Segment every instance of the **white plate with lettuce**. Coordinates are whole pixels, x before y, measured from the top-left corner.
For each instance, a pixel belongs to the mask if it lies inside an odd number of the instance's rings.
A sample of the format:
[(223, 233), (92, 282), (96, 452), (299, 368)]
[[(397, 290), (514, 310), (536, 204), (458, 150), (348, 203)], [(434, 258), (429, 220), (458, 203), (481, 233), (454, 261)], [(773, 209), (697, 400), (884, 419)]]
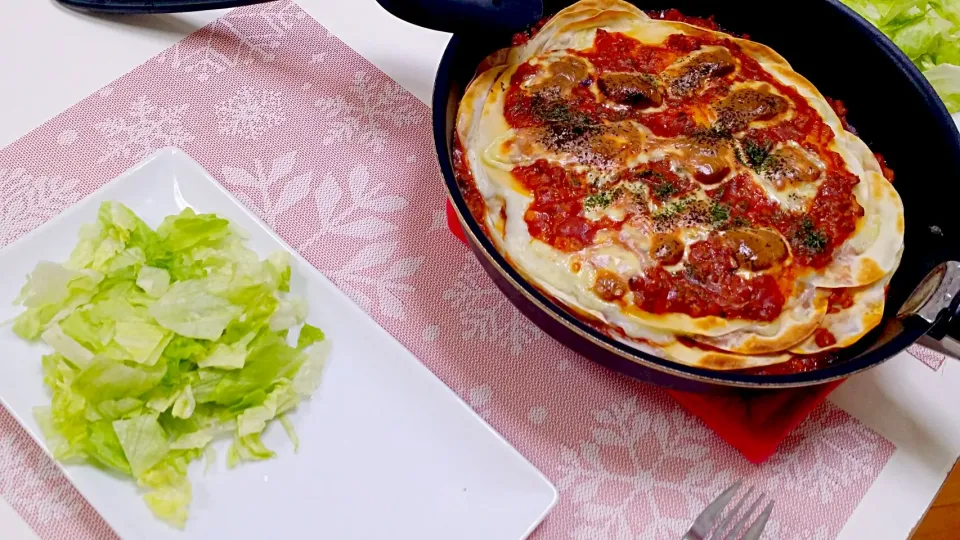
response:
[(0, 322), (0, 400), (41, 445), (60, 459), (70, 480), (122, 538), (134, 539), (176, 538), (509, 539), (525, 537), (555, 504), (557, 495), (551, 483), (404, 348), (180, 150), (162, 150), (0, 253)]

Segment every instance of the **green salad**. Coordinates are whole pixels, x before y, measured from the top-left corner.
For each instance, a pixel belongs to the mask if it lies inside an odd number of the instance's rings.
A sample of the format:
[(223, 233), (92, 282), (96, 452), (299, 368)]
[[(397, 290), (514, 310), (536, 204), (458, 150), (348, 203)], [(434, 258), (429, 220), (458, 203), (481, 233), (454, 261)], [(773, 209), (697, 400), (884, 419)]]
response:
[[(308, 311), (304, 299), (289, 294), (291, 271), (286, 252), (278, 252), (262, 260), (246, 246), (243, 234), (218, 215), (195, 213), (190, 209), (166, 218), (155, 231), (121, 203), (107, 202), (100, 207), (97, 222), (82, 227), (79, 242), (66, 263), (41, 262), (29, 276), (17, 300), (27, 309), (14, 320), (14, 332), (25, 340), (41, 340), (55, 350), (42, 358), (44, 381), (52, 392), (51, 405), (35, 409), (36, 418), (57, 460), (86, 462), (133, 477), (145, 491), (144, 500), (156, 515), (182, 528), (192, 499), (187, 464), (203, 455), (212, 460), (211, 441), (221, 435), (233, 435), (226, 461), (231, 467), (240, 461), (265, 459), (274, 455), (261, 441), (262, 430), (273, 420), (280, 421), (297, 447), (296, 435), (284, 415), (318, 387), (329, 344), (320, 330), (304, 323)], [(287, 333), (300, 327), (295, 340)]]
[(960, 0), (841, 0), (847, 5), (875, 25), (896, 43), (921, 70), (941, 97), (951, 113), (960, 112)]

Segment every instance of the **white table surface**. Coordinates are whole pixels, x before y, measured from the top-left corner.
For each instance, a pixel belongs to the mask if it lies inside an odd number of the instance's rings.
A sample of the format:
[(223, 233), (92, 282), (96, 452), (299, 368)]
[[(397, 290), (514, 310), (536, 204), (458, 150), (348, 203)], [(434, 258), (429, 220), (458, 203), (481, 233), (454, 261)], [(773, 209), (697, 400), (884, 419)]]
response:
[[(223, 10), (188, 14), (128, 17), (93, 17), (63, 9), (52, 0), (5, 1), (0, 9), (0, 100), (4, 104), (0, 130), (0, 147), (4, 146), (222, 14)], [(907, 537), (928, 506), (960, 454), (960, 363), (949, 361), (936, 373), (914, 358), (904, 354), (843, 384), (830, 399), (894, 443), (898, 448), (839, 535), (844, 539), (899, 539)], [(401, 22), (380, 9), (374, 0), (297, 0), (302, 7), (329, 30), (424, 102), (429, 102), (435, 70), (449, 35), (421, 29)], [(0, 528), (5, 539), (37, 538), (8, 505), (0, 499)]]

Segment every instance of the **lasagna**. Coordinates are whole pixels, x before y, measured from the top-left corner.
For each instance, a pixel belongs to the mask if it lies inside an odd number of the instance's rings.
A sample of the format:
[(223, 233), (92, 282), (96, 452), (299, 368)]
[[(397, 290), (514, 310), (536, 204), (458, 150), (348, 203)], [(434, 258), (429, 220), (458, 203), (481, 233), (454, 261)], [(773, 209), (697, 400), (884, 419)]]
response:
[(825, 97), (771, 48), (714, 29), (653, 17), (620, 0), (583, 0), (556, 14), (536, 30), (516, 37), (513, 45), (486, 58), (466, 91), (458, 110), (454, 156), (456, 178), (472, 212), (498, 250), (522, 276), (574, 314), (633, 347), (684, 364), (712, 369), (760, 368), (849, 346), (880, 322), (887, 283), (898, 265), (903, 244), (903, 206), (878, 157), (850, 130)]

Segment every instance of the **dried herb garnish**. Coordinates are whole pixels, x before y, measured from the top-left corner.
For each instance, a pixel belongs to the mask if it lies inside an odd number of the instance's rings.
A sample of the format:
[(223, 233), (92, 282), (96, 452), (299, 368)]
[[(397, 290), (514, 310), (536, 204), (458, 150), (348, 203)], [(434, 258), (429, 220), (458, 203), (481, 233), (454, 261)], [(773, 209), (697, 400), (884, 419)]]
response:
[(589, 116), (579, 111), (572, 109), (569, 105), (560, 100), (539, 93), (532, 96), (530, 102), (531, 111), (534, 116), (546, 123), (560, 124), (567, 126), (591, 126), (595, 124)]
[(661, 181), (666, 181), (666, 177), (658, 171), (647, 169), (638, 173), (638, 178), (653, 178), (657, 179)]
[(742, 151), (738, 153), (738, 158), (746, 165), (754, 169), (755, 171), (760, 172), (772, 163), (774, 157), (771, 155), (772, 145), (768, 142), (758, 142), (748, 139), (743, 142)]
[(709, 212), (711, 223), (715, 225), (724, 225), (730, 218), (730, 207), (726, 204), (714, 202), (709, 208)]
[(712, 141), (730, 139), (732, 138), (732, 132), (724, 127), (719, 125), (714, 125), (707, 128), (702, 128), (695, 131), (691, 134), (691, 137), (699, 142)]
[(672, 202), (653, 214), (652, 217), (656, 220), (661, 221), (670, 219), (682, 213), (692, 201), (692, 198), (685, 198), (678, 201)]
[(747, 218), (743, 216), (737, 216), (731, 221), (731, 226), (735, 228), (746, 228), (752, 225), (751, 221)]
[(607, 207), (621, 196), (623, 192), (622, 188), (618, 186), (617, 188), (600, 192), (586, 197), (583, 203), (584, 208), (588, 210), (605, 208)]
[(801, 249), (814, 254), (822, 252), (827, 247), (828, 241), (826, 234), (816, 228), (812, 221), (808, 218), (804, 216), (801, 220), (794, 234), (794, 239)]
[(678, 192), (680, 190), (674, 184), (668, 181), (664, 180), (652, 187), (652, 192), (658, 199), (663, 200), (667, 199)]
[(586, 140), (600, 128), (588, 115), (575, 109), (558, 99), (540, 94), (535, 94), (530, 101), (532, 115), (544, 123), (545, 130), (542, 142), (549, 148), (564, 151), (574, 151), (583, 146)]
[(637, 183), (629, 183), (625, 185), (626, 190), (631, 194), (635, 202), (642, 203), (646, 203), (646, 196), (643, 184)]

